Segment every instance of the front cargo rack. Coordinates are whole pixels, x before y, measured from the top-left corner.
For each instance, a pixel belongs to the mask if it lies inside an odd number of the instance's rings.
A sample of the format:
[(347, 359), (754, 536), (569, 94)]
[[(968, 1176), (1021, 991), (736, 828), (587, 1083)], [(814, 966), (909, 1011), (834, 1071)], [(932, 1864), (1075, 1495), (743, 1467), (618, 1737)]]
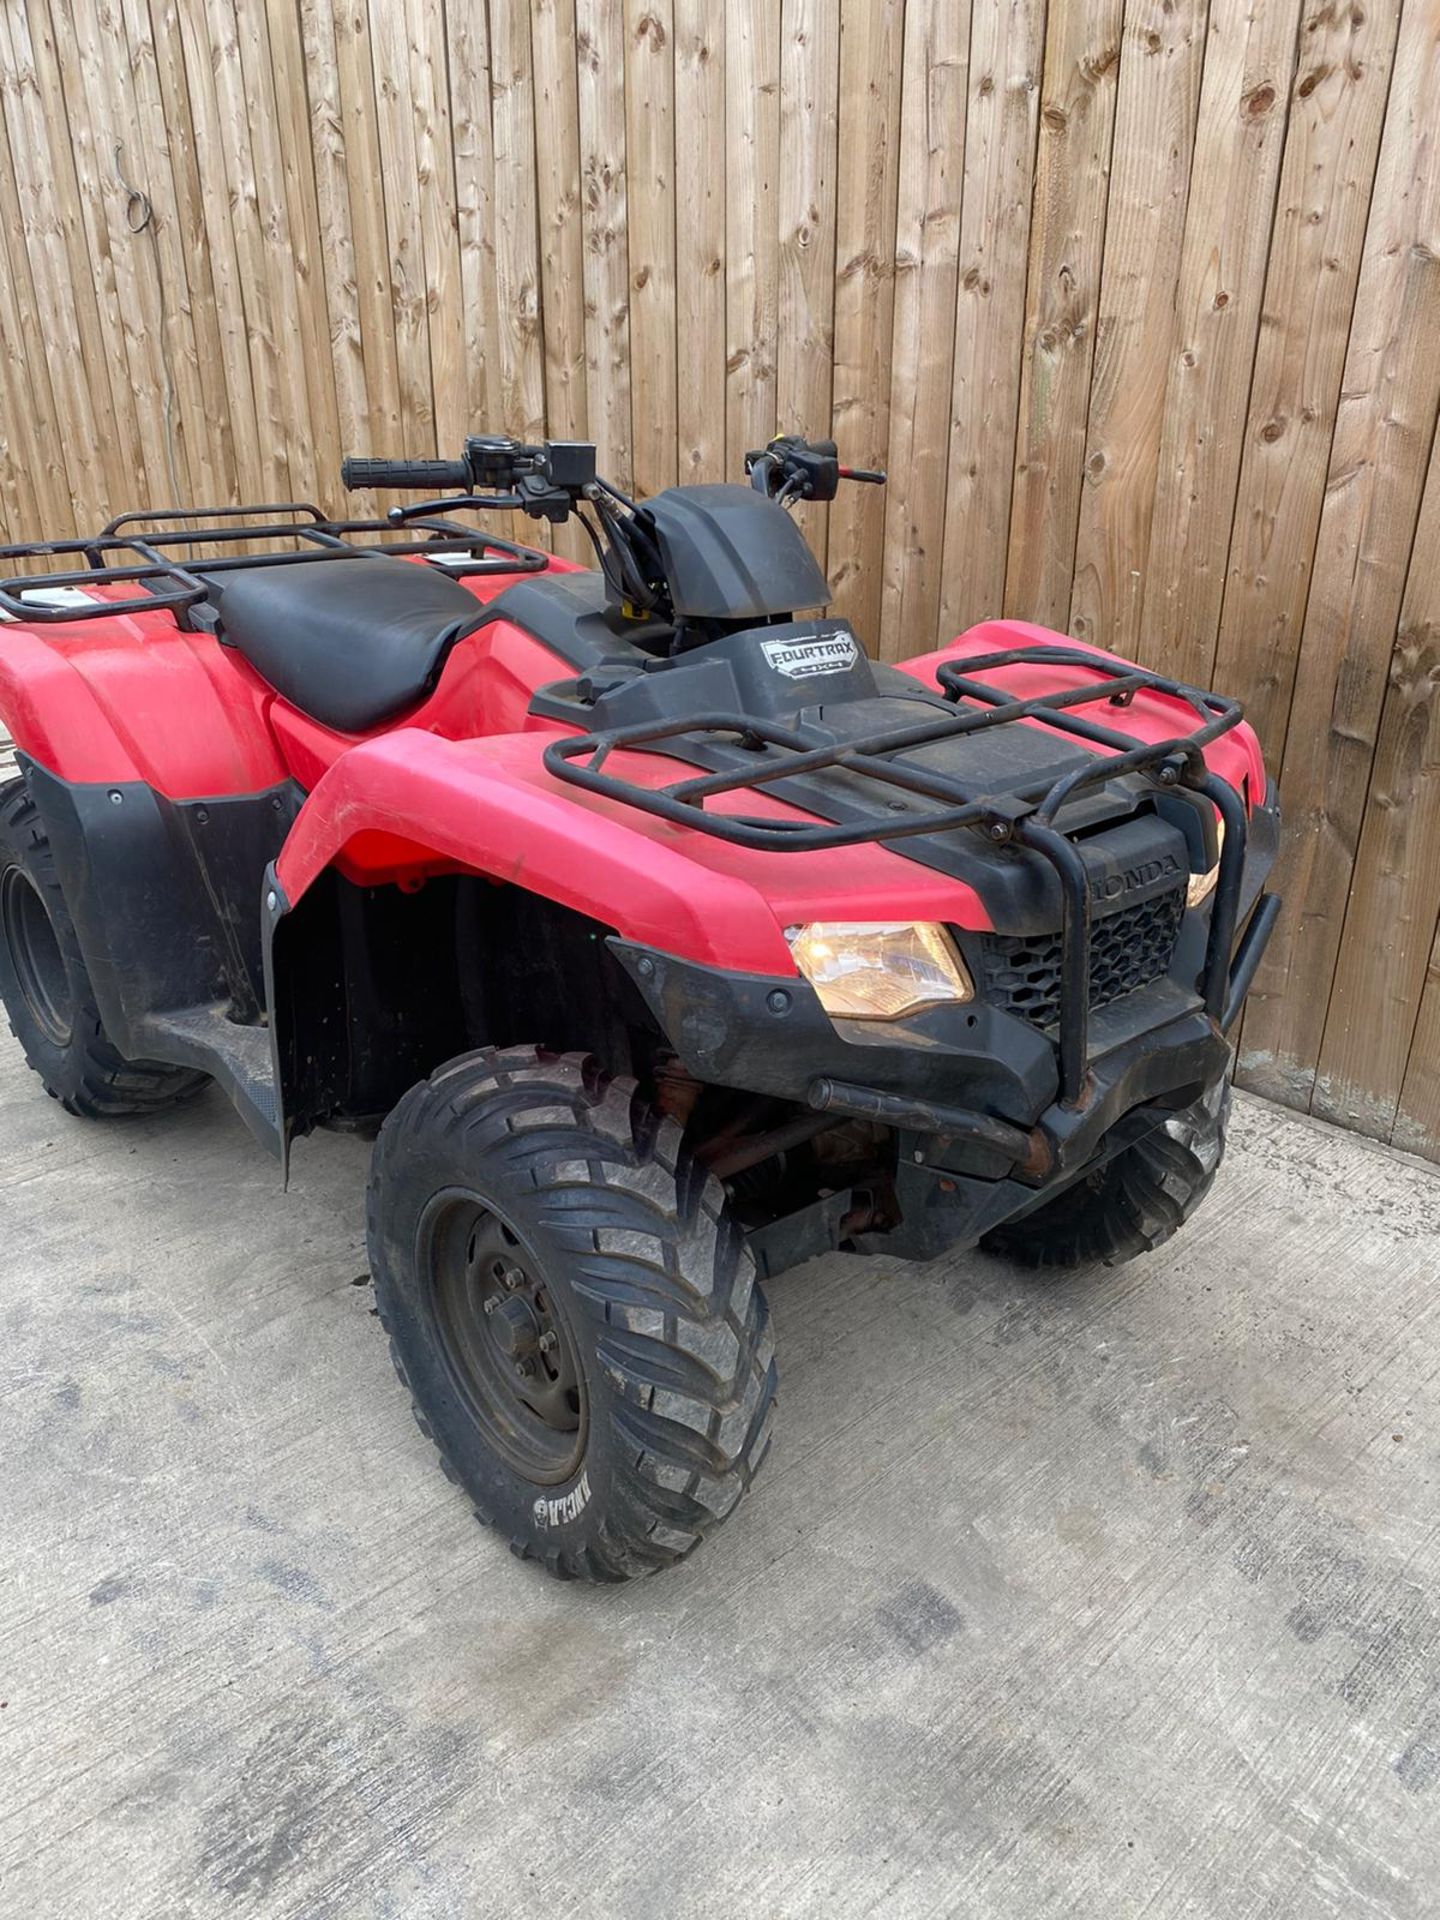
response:
[[(1208, 771), (1203, 749), (1241, 722), (1241, 703), (1072, 646), (1044, 644), (990, 652), (938, 666), (938, 688), (956, 710), (928, 720), (819, 745), (798, 728), (725, 712), (634, 724), (551, 742), (543, 755), (549, 772), (568, 783), (682, 826), (761, 851), (806, 852), (973, 828), (1000, 844), (1017, 843), (1044, 857), (1057, 874), (1063, 903), (1059, 1033), (1061, 1097), (1070, 1106), (1082, 1101), (1088, 1065), (1090, 897), (1086, 867), (1073, 842), (1053, 824), (1059, 811), (1082, 790), (1133, 772), (1164, 788), (1186, 787), (1211, 799), (1225, 828), (1200, 991), (1207, 1013), (1218, 1022), (1225, 1011), (1246, 844), (1246, 807), (1233, 787)], [(1077, 740), (1076, 756), (1044, 777), (1003, 791), (988, 790), (905, 757), (910, 750), (1016, 722), (1035, 722)], [(840, 825), (707, 811), (706, 801), (831, 771), (872, 783), (877, 803), (874, 818)], [(755, 753), (755, 763), (741, 770), (704, 773), (652, 788), (607, 771), (605, 763), (614, 751), (679, 751), (705, 737), (730, 736)], [(1075, 710), (1102, 702), (1123, 710), (1140, 691), (1163, 694), (1191, 709), (1194, 726), (1163, 740), (1143, 743)], [(1089, 684), (1021, 698), (978, 676), (1017, 665), (1085, 669)], [(897, 792), (907, 796), (904, 812), (895, 812)], [(912, 810), (909, 799), (932, 803)]]
[[(427, 517), (406, 521), (407, 531), (422, 529), (424, 538), (380, 539), (396, 530), (385, 518), (331, 520), (311, 503), (296, 501), (198, 509), (143, 510), (118, 514), (93, 537), (0, 546), (0, 613), (25, 624), (66, 623), (167, 610), (182, 629), (212, 629), (216, 618), (210, 576), (231, 571), (379, 552), (390, 556), (455, 557), (446, 570), (461, 576), (540, 571), (548, 565), (546, 554), (444, 518)], [(9, 571), (13, 562), (75, 559), (84, 564), (24, 574)], [(140, 590), (124, 598), (81, 598), (87, 588), (128, 585)], [(289, 539), (293, 546), (257, 552), (237, 551), (243, 544)], [(202, 546), (223, 549), (217, 556), (193, 557)]]

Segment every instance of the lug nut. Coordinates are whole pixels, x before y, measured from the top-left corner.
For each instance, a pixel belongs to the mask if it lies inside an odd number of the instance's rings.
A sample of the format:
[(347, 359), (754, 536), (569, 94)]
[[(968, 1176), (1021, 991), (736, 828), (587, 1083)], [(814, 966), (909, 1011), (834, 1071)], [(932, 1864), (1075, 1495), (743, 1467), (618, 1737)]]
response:
[(547, 1330), (540, 1335), (537, 1345), (540, 1352), (545, 1353), (553, 1351), (558, 1345), (558, 1335), (552, 1330)]
[(516, 1267), (510, 1267), (504, 1271), (502, 1278), (507, 1289), (513, 1290), (517, 1289), (523, 1284), (524, 1276), (523, 1271)]

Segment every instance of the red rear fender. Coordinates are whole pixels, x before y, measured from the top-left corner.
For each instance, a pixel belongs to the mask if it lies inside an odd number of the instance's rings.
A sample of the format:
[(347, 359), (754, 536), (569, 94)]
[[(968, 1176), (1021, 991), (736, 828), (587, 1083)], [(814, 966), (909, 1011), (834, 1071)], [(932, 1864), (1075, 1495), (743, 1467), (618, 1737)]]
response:
[(204, 633), (183, 634), (164, 613), (32, 626), (0, 623), (0, 719), (21, 751), (68, 783), (143, 782), (172, 800), (261, 791), (284, 780), (286, 773), (265, 718), (271, 694), (235, 654)]
[[(182, 633), (166, 612), (29, 626), (0, 620), (0, 722), (22, 751), (58, 776), (74, 783), (144, 782), (173, 800), (262, 791), (291, 775), (306, 787), (355, 742), (284, 705), (238, 653), (204, 632)], [(454, 737), (520, 729), (533, 688), (563, 671), (563, 664), (512, 623), (496, 620), (456, 647), (436, 688), (410, 721)], [(493, 600), (517, 575), (468, 576), (461, 582), (481, 601)], [(97, 600), (118, 599), (133, 590), (119, 585), (89, 589)], [(551, 557), (551, 571), (574, 571), (570, 563)]]

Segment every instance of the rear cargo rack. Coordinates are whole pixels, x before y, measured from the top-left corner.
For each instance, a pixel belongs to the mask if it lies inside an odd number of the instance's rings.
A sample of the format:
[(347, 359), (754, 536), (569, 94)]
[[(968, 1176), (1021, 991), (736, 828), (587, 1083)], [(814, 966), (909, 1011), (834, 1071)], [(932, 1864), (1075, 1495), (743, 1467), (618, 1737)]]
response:
[[(1063, 904), (1059, 1038), (1062, 1098), (1072, 1106), (1082, 1100), (1088, 1061), (1090, 898), (1086, 868), (1073, 842), (1053, 824), (1059, 811), (1082, 790), (1133, 772), (1163, 788), (1186, 787), (1211, 799), (1225, 827), (1200, 994), (1212, 1019), (1222, 1018), (1245, 853), (1246, 809), (1235, 789), (1208, 771), (1203, 749), (1241, 722), (1240, 703), (1072, 646), (1043, 644), (991, 652), (939, 665), (939, 689), (956, 710), (921, 722), (820, 745), (800, 728), (724, 712), (645, 722), (551, 742), (543, 755), (549, 772), (566, 782), (687, 828), (760, 851), (805, 852), (974, 828), (998, 843), (1019, 843), (1044, 857), (1057, 873)], [(910, 750), (1016, 722), (1036, 722), (1076, 740), (1076, 756), (1043, 778), (995, 792), (906, 758)], [(872, 783), (875, 817), (843, 824), (756, 818), (706, 810), (715, 797), (772, 788), (796, 776), (830, 772)], [(755, 764), (740, 770), (703, 773), (651, 788), (605, 770), (615, 750), (660, 752), (702, 742), (706, 736), (729, 736), (755, 751)], [(1102, 702), (1123, 710), (1141, 690), (1166, 695), (1190, 709), (1195, 724), (1163, 740), (1146, 744), (1075, 710)], [(1021, 698), (976, 676), (1017, 665), (1081, 668), (1094, 677), (1087, 685)]]
[[(392, 556), (457, 557), (461, 563), (445, 569), (459, 576), (541, 571), (549, 564), (544, 553), (438, 516), (406, 521), (406, 533), (422, 530), (424, 538), (380, 539), (396, 530), (386, 519), (330, 520), (312, 503), (296, 501), (198, 509), (140, 510), (117, 515), (93, 537), (0, 546), (0, 613), (27, 624), (66, 623), (167, 610), (182, 629), (213, 628), (216, 617), (210, 576), (230, 571), (379, 552)], [(89, 600), (74, 597), (88, 588), (130, 585), (140, 590), (126, 597)], [(246, 542), (292, 540), (293, 546), (258, 552), (234, 551)], [(13, 574), (12, 562), (51, 561), (50, 571)], [(193, 557), (199, 547), (231, 548), (215, 557)], [(84, 563), (56, 569), (53, 562), (74, 557)], [(61, 603), (26, 596), (64, 594)]]

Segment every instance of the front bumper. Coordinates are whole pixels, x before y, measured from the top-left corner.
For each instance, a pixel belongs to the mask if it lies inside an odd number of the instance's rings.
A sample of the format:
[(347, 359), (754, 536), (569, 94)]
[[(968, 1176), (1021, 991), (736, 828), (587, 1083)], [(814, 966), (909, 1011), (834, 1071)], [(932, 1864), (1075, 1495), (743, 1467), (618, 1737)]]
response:
[[(611, 944), (685, 1067), (698, 1079), (883, 1122), (897, 1134), (896, 1194), (902, 1225), (882, 1236), (885, 1247), (915, 1258), (976, 1240), (1002, 1221), (1023, 1213), (1193, 1100), (1225, 1073), (1230, 1058), (1227, 1037), (1273, 927), (1279, 902), (1262, 890), (1278, 849), (1279, 816), (1273, 789), (1242, 830), (1243, 868), (1232, 882), (1227, 920), (1241, 932), (1210, 971), (1216, 932), (1208, 912), (1188, 914), (1169, 974), (1091, 1016), (1078, 1074), (1067, 1075), (1063, 1037), (985, 1003), (933, 1008), (901, 1022), (832, 1021), (803, 978), (730, 974), (615, 939)], [(848, 1209), (834, 1195), (815, 1205), (818, 1245), (836, 1244)]]

